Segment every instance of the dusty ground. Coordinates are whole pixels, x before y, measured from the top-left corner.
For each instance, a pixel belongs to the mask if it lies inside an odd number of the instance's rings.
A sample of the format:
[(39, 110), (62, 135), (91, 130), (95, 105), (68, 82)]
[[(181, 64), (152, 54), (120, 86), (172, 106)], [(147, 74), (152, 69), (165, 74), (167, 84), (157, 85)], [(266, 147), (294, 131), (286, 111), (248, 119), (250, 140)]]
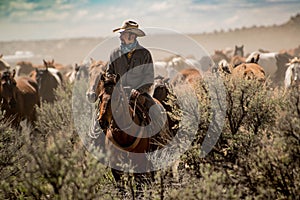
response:
[[(164, 48), (169, 51), (172, 50), (185, 56), (201, 57), (205, 52), (211, 54), (217, 49), (234, 48), (235, 45), (244, 45), (245, 53), (249, 53), (260, 48), (272, 51), (276, 51), (298, 47), (300, 43), (300, 14), (299, 17), (291, 19), (286, 23), (279, 26), (243, 28), (226, 32), (221, 32), (187, 35), (198, 43), (196, 45), (188, 43), (193, 41), (185, 37), (185, 35), (178, 35), (174, 36), (166, 35), (152, 35), (147, 38), (141, 39), (141, 43), (150, 48), (155, 60), (159, 60), (171, 54), (167, 53)], [(12, 64), (19, 60), (27, 60), (37, 64), (42, 64), (42, 59), (50, 59), (54, 58), (56, 62), (64, 64), (72, 64), (80, 62), (87, 56), (97, 57), (94, 59), (108, 59), (109, 52), (118, 45), (118, 40), (106, 40), (103, 38), (79, 38), (77, 39), (45, 40), (35, 41), (20, 41), (0, 42), (0, 52), (6, 57), (8, 62)], [(93, 54), (88, 54), (102, 41), (107, 41)], [(34, 56), (24, 55), (26, 51), (32, 52)], [(12, 55), (19, 54), (18, 59)], [(201, 52), (199, 54), (199, 47)]]

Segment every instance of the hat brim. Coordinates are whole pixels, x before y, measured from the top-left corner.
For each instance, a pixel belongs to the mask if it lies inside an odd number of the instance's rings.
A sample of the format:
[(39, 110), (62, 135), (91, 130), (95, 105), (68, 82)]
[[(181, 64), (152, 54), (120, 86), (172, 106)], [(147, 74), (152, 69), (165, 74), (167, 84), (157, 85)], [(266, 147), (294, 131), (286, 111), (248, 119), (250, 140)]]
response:
[(116, 28), (118, 29), (114, 29), (113, 32), (115, 32), (120, 33), (125, 31), (126, 32), (134, 33), (135, 34), (139, 37), (142, 37), (146, 35), (145, 32), (140, 29), (136, 28), (125, 29), (121, 28)]

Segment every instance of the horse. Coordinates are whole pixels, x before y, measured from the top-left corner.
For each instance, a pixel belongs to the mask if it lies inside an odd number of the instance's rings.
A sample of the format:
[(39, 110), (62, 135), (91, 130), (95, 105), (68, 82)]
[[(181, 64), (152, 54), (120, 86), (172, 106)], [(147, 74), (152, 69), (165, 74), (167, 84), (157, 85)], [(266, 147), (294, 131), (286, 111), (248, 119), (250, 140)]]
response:
[(73, 70), (73, 69), (72, 65), (65, 65), (55, 62), (53, 58), (50, 62), (50, 60), (47, 60), (43, 59), (43, 65), (36, 67), (39, 68), (52, 68), (58, 70), (60, 73), (61, 78), (65, 81), (67, 81), (66, 76), (69, 72)]
[(284, 75), (283, 75), (287, 69), (287, 65), (286, 65), (291, 57), (291, 56), (285, 53), (272, 52), (268, 53), (261, 53), (257, 51), (253, 52), (247, 57), (246, 62), (252, 62), (256, 63), (261, 66), (264, 70), (267, 77), (270, 77), (270, 81), (271, 80), (273, 85), (282, 85), (284, 82)]
[(176, 69), (172, 68), (175, 66), (173, 66), (173, 62), (171, 61), (158, 61), (154, 62), (154, 72), (155, 76), (162, 76), (170, 78), (174, 76), (177, 72)]
[(89, 70), (88, 72), (89, 68), (88, 63), (77, 64), (76, 62), (74, 69), (73, 70), (65, 74), (67, 80), (71, 83), (73, 83), (75, 81), (83, 80), (88, 79), (89, 75)]
[(218, 64), (217, 70), (216, 68), (214, 72), (217, 72), (219, 76), (220, 73), (222, 76), (226, 76), (232, 73), (233, 67), (233, 65), (229, 63), (224, 59), (222, 59)]
[[(261, 66), (257, 64), (255, 59), (253, 58), (250, 63), (242, 63), (236, 66), (234, 66), (226, 61), (227, 60), (222, 60), (218, 63), (218, 67), (215, 72), (216, 72), (217, 75), (220, 75), (225, 78), (239, 77), (242, 78), (249, 80), (250, 79), (255, 79), (261, 82), (264, 82), (266, 79), (264, 70)], [(256, 59), (259, 59), (259, 57), (257, 58), (256, 56)]]
[[(165, 78), (161, 76), (157, 76), (154, 80), (153, 89), (153, 98), (158, 100), (162, 105), (166, 111), (167, 113), (167, 117), (168, 121), (169, 129), (172, 134), (172, 136), (175, 136), (178, 131), (179, 125), (179, 119), (174, 118), (172, 114), (176, 108), (179, 109), (179, 105), (176, 102), (176, 96), (171, 91), (171, 86), (169, 82), (169, 78)], [(170, 100), (171, 101), (173, 102), (171, 104)]]
[(211, 57), (214, 62), (214, 63), (218, 63), (220, 60), (224, 59), (228, 62), (230, 62), (230, 57), (228, 57), (228, 56), (224, 51), (220, 50), (215, 50), (213, 55)]
[(201, 68), (201, 70), (205, 72), (206, 71), (210, 71), (210, 69), (212, 69), (215, 65), (215, 64), (211, 57), (209, 56), (202, 56), (199, 61)]
[(231, 58), (230, 63), (233, 67), (235, 67), (241, 64), (241, 63), (245, 63), (246, 62), (246, 58), (238, 55), (235, 55)]
[(200, 63), (199, 61), (192, 58), (186, 58), (179, 55), (177, 55), (168, 59), (166, 59), (167, 64), (167, 68), (172, 69), (173, 69), (173, 72), (169, 72), (168, 74), (170, 76), (167, 78), (172, 78), (172, 75), (169, 74), (172, 73), (174, 74), (175, 70), (178, 71), (182, 70), (186, 68), (195, 68), (200, 67)]
[(26, 76), (28, 75), (35, 69), (32, 63), (31, 62), (21, 61), (17, 63), (16, 66), (16, 76), (26, 75)]
[(241, 45), (240, 47), (236, 45), (235, 44), (235, 48), (233, 56), (237, 56), (244, 57), (244, 45)]
[(288, 67), (285, 73), (285, 82), (284, 80), (285, 85), (285, 89), (287, 89), (293, 86), (295, 86), (300, 85), (300, 59), (296, 57), (295, 57), (288, 63), (287, 64)]
[(39, 93), (38, 86), (36, 81), (28, 77), (19, 77), (16, 79), (14, 79), (16, 72), (14, 69), (12, 74), (10, 71), (5, 71), (1, 76), (1, 85), (0, 89), (1, 97), (1, 110), (6, 112), (4, 115), (5, 119), (11, 120), (12, 126), (18, 129), (20, 128), (20, 122), (26, 119), (28, 125), (34, 126), (37, 119), (36, 106), (40, 106)]
[(194, 84), (195, 82), (196, 81), (202, 78), (201, 74), (200, 74), (199, 70), (198, 70), (194, 68), (187, 68), (178, 72), (176, 76), (171, 80), (171, 84), (174, 86), (178, 85), (176, 84), (187, 83)]
[(3, 59), (3, 54), (0, 54), (0, 71), (9, 70), (10, 69), (10, 65)]
[(95, 103), (100, 94), (103, 90), (103, 85), (101, 84), (100, 77), (105, 73), (107, 66), (107, 62), (101, 61), (102, 60), (97, 61), (91, 58), (90, 60), (91, 62), (89, 69), (89, 87), (86, 93), (87, 100), (91, 103)]
[[(147, 158), (145, 153), (154, 151), (167, 143), (167, 141), (170, 137), (167, 122), (159, 119), (155, 119), (155, 115), (150, 119), (148, 115), (144, 113), (142, 106), (145, 101), (145, 97), (141, 94), (134, 100), (129, 101), (126, 93), (121, 83), (120, 77), (119, 75), (106, 77), (103, 73), (100, 78), (100, 81), (103, 82), (103, 92), (100, 96), (100, 101), (98, 107), (99, 112), (98, 119), (100, 126), (104, 129), (105, 137), (105, 148), (109, 153), (112, 162), (118, 162), (120, 160), (128, 164), (128, 160), (122, 160), (129, 157), (126, 155), (130, 152), (135, 154), (140, 153), (137, 157), (130, 157), (130, 161), (132, 162), (133, 166), (139, 169), (146, 170), (152, 165), (151, 161)], [(153, 178), (153, 174), (145, 173), (133, 173), (134, 180), (137, 182), (137, 186), (140, 190), (141, 185), (148, 182)], [(120, 185), (118, 185), (120, 191), (123, 191), (124, 182), (122, 182), (122, 177), (125, 173), (117, 169), (111, 168), (112, 173), (115, 179)], [(162, 124), (158, 124), (163, 129), (159, 129), (159, 133), (153, 136), (153, 129), (146, 126), (155, 121)], [(160, 112), (164, 111), (162, 106), (156, 99), (156, 104), (158, 107)]]
[(44, 59), (44, 64), (46, 68), (47, 69), (40, 69), (36, 68), (35, 70), (31, 72), (29, 76), (38, 82), (39, 90), (41, 99), (43, 102), (52, 103), (54, 102), (56, 98), (55, 91), (57, 88), (63, 84), (63, 80), (62, 75), (57, 69), (53, 68), (49, 68), (49, 66)]
[(264, 82), (266, 79), (264, 69), (259, 65), (255, 63), (243, 63), (237, 66), (238, 67), (233, 68), (232, 72), (232, 76), (236, 77), (240, 77), (244, 78), (248, 80), (251, 79), (255, 79), (261, 82)]

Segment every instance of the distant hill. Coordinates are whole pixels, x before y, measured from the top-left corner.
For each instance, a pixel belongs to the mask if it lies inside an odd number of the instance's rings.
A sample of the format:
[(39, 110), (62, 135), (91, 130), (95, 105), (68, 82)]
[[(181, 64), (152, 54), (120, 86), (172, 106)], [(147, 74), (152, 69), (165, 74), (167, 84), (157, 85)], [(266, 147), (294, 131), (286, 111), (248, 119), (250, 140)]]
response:
[(290, 18), (287, 22), (280, 25), (264, 26), (259, 26), (245, 27), (239, 28), (225, 32), (223, 31), (215, 31), (214, 33), (204, 34), (194, 34), (190, 36), (204, 46), (209, 52), (213, 53), (215, 49), (223, 49), (228, 47), (232, 48), (236, 45), (245, 45), (245, 52), (251, 52), (259, 49), (259, 48), (268, 50), (273, 51), (278, 51), (283, 49), (287, 49), (294, 48), (300, 45), (300, 14), (298, 14)]
[[(293, 16), (285, 23), (280, 25), (262, 26), (243, 27), (227, 31), (216, 31), (212, 33), (192, 34), (187, 35), (192, 38), (200, 44), (205, 50), (211, 54), (217, 49), (234, 48), (235, 45), (244, 45), (246, 53), (254, 51), (260, 48), (272, 51), (278, 51), (284, 49), (290, 49), (299, 46), (300, 42), (300, 14)], [(42, 58), (49, 59), (53, 58), (58, 62), (64, 64), (73, 64), (77, 62), (81, 62), (88, 53), (99, 43), (105, 39), (103, 38), (77, 38), (73, 39), (48, 40), (26, 41), (10, 41), (0, 42), (0, 52), (5, 56), (10, 56), (12, 65), (18, 60), (18, 59), (12, 59), (18, 57), (14, 55), (18, 52), (19, 53), (19, 60), (26, 59), (37, 64), (42, 64)], [(21, 56), (20, 52), (29, 52), (35, 55), (33, 58), (26, 58)], [(155, 58), (159, 59), (161, 58), (157, 57)]]

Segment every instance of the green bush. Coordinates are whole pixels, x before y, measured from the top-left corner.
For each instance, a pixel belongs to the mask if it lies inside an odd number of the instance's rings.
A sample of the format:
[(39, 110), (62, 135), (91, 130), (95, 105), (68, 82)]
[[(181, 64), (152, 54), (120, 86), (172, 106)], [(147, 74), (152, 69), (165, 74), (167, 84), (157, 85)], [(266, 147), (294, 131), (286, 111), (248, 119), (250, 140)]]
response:
[[(200, 158), (201, 148), (210, 123), (214, 123), (211, 100), (218, 97), (210, 94), (206, 82), (200, 81), (194, 85), (197, 103), (194, 99), (187, 97), (180, 100), (183, 105), (191, 105), (191, 110), (181, 110), (179, 106), (174, 106), (175, 112), (169, 115), (177, 120), (182, 118), (182, 114), (190, 116), (196, 115), (199, 123), (195, 125), (198, 129), (190, 149), (181, 156), (179, 168), (179, 181), (172, 179), (170, 168), (157, 172), (153, 183), (145, 187), (145, 199), (292, 199), (299, 199), (300, 183), (299, 167), (300, 143), (300, 95), (299, 88), (293, 88), (284, 95), (281, 89), (271, 90), (266, 86), (256, 81), (230, 80), (223, 81), (226, 89), (226, 111), (224, 127), (214, 127), (213, 133), (221, 130), (221, 134), (215, 146), (207, 156)], [(21, 133), (9, 128), (9, 124), (0, 121), (0, 199), (118, 199), (122, 197), (116, 192), (115, 182), (109, 169), (101, 164), (84, 145), (86, 141), (82, 141), (75, 126), (79, 119), (74, 120), (73, 115), (72, 101), (74, 89), (71, 84), (57, 90), (57, 102), (49, 104), (44, 103), (38, 110), (38, 120), (34, 131), (24, 125)], [(194, 129), (192, 122), (187, 121), (179, 126), (187, 134)], [(128, 188), (128, 198), (133, 198), (135, 186), (129, 183)], [(76, 97), (76, 102), (85, 103), (85, 95)], [(85, 116), (82, 120), (86, 120), (85, 126), (89, 125), (89, 116)], [(76, 91), (85, 93), (86, 85)], [(170, 102), (178, 101), (172, 98)]]

